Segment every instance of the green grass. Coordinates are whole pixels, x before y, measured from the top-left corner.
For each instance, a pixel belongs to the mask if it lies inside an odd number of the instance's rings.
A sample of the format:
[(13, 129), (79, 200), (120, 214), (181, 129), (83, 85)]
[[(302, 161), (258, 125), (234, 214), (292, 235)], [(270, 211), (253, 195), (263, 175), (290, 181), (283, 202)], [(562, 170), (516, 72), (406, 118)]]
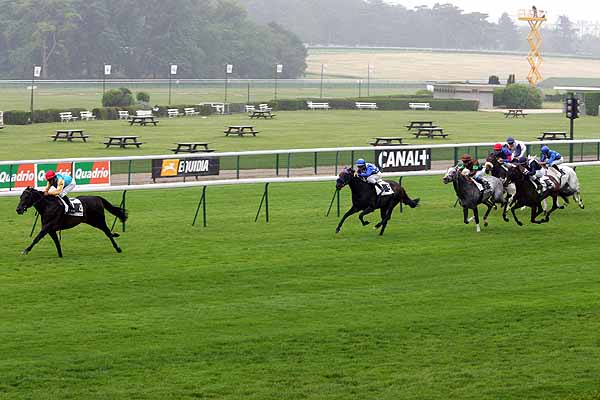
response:
[[(568, 130), (568, 120), (561, 114), (533, 114), (524, 119), (507, 119), (500, 113), (468, 112), (382, 111), (312, 111), (278, 112), (275, 120), (250, 120), (246, 114), (238, 114), (227, 116), (213, 116), (206, 118), (162, 118), (158, 126), (134, 127), (123, 121), (97, 121), (69, 123), (36, 124), (31, 126), (6, 126), (0, 133), (0, 159), (29, 159), (91, 156), (109, 156), (167, 154), (176, 141), (207, 141), (216, 151), (239, 151), (273, 149), (328, 147), (367, 146), (374, 136), (404, 136), (410, 144), (431, 143), (456, 143), (500, 141), (511, 135), (522, 140), (534, 140), (543, 131)], [(409, 120), (432, 119), (450, 135), (447, 139), (416, 139), (403, 127)], [(107, 135), (139, 135), (144, 143), (141, 149), (106, 149), (102, 143)], [(83, 128), (91, 137), (88, 143), (52, 142), (49, 136), (58, 128)], [(583, 117), (576, 121), (576, 138), (600, 138), (600, 130), (597, 117)], [(260, 132), (256, 137), (225, 137), (223, 129), (230, 125), (251, 124)]]
[[(129, 193), (130, 223), (119, 241), (125, 252), (117, 255), (101, 232), (83, 226), (63, 233), (64, 259), (56, 259), (52, 242), (46, 238), (26, 257), (17, 255), (28, 243), (33, 214), (15, 215), (16, 199), (0, 199), (2, 249), (0, 327), (0, 399), (18, 399), (449, 399), (590, 399), (599, 389), (600, 363), (598, 293), (600, 286), (596, 238), (600, 199), (599, 172), (593, 168), (579, 168), (587, 209), (570, 208), (555, 213), (549, 226), (505, 224), (495, 211), (489, 227), (477, 235), (473, 226), (463, 226), (461, 211), (452, 207), (455, 195), (438, 177), (406, 178), (403, 183), (411, 197), (422, 197), (422, 206), (396, 214), (383, 238), (351, 217), (339, 235), (333, 233), (338, 218), (324, 216), (333, 189), (332, 184), (271, 185), (271, 223), (253, 222), (262, 186), (208, 188), (208, 228), (190, 226), (200, 190), (146, 191)], [(348, 207), (349, 192), (343, 191), (342, 207)], [(119, 194), (104, 194), (115, 203)]]

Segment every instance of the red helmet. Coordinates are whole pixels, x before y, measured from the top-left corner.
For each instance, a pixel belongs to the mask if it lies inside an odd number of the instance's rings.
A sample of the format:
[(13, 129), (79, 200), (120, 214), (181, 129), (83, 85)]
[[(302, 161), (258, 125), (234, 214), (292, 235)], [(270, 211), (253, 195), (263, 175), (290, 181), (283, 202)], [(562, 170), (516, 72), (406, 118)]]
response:
[(55, 178), (56, 176), (55, 172), (52, 170), (50, 170), (46, 172), (45, 177), (47, 181), (48, 181)]
[(503, 148), (502, 144), (498, 143), (494, 145), (493, 149), (497, 151), (500, 150), (502, 150), (502, 146)]

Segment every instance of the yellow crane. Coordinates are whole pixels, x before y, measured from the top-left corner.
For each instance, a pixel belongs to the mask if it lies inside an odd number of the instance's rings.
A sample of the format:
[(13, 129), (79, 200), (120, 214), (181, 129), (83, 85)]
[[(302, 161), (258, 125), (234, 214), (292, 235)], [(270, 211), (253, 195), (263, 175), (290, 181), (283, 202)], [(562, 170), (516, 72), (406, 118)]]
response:
[(527, 21), (530, 27), (530, 31), (527, 38), (530, 48), (527, 59), (531, 67), (527, 77), (531, 87), (536, 85), (542, 78), (540, 71), (540, 68), (543, 61), (543, 58), (540, 52), (542, 41), (540, 30), (543, 22), (546, 21), (546, 13), (541, 10), (537, 10), (534, 5), (532, 9), (519, 11), (519, 21)]

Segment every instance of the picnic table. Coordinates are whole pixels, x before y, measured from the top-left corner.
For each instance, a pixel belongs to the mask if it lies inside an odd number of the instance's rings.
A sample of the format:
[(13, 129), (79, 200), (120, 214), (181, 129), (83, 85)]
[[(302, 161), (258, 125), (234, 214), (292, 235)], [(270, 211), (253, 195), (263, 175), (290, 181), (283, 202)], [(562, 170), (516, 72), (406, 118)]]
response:
[(437, 127), (420, 127), (422, 128), (418, 128), (417, 132), (413, 132), (413, 133), (417, 139), (418, 138), (422, 136), (425, 136), (431, 139), (435, 137), (441, 137), (445, 138), (449, 135), (443, 132), (443, 128)]
[(260, 110), (254, 110), (250, 116), (251, 119), (257, 118), (256, 119), (262, 118), (266, 119), (269, 118), (271, 119), (276, 115), (271, 113), (271, 110), (264, 110), (266, 109)]
[(567, 133), (563, 131), (550, 131), (548, 132), (543, 132), (541, 136), (538, 137), (539, 140), (566, 140), (567, 138)]
[(237, 134), (238, 136), (242, 136), (245, 134), (252, 134), (254, 137), (255, 135), (260, 132), (254, 130), (254, 127), (249, 125), (236, 125), (232, 126), (229, 126), (228, 129), (223, 132), (228, 136), (231, 134)]
[(519, 116), (523, 118), (525, 118), (527, 114), (526, 113), (525, 114), (523, 109), (507, 109), (507, 112), (504, 113), (505, 117), (506, 118), (510, 117), (514, 118), (518, 118)]
[(375, 141), (374, 142), (370, 142), (371, 145), (376, 146), (383, 146), (398, 145), (402, 145), (406, 143), (402, 143), (403, 139), (403, 137), (374, 137)]
[(139, 136), (107, 136), (108, 141), (103, 143), (106, 145), (106, 148), (113, 146), (117, 146), (123, 148), (134, 145), (138, 148), (144, 143), (138, 141)]
[(409, 131), (413, 129), (416, 129), (425, 127), (429, 127), (434, 128), (438, 126), (433, 125), (433, 121), (410, 121), (410, 123), (409, 124), (405, 126)]
[(135, 115), (137, 116), (130, 116), (128, 120), (130, 124), (131, 125), (138, 124), (141, 126), (145, 126), (149, 123), (152, 123), (155, 127), (159, 121), (153, 116), (149, 116), (145, 115), (141, 116), (139, 115)]
[(208, 149), (208, 142), (180, 142), (176, 144), (178, 148), (169, 149), (177, 154), (178, 153), (186, 153), (209, 152), (213, 152), (215, 149)]
[(84, 134), (83, 129), (62, 129), (54, 131), (57, 132), (49, 137), (54, 139), (52, 141), (56, 141), (59, 139), (64, 139), (71, 143), (75, 139), (80, 139), (86, 142), (89, 136)]

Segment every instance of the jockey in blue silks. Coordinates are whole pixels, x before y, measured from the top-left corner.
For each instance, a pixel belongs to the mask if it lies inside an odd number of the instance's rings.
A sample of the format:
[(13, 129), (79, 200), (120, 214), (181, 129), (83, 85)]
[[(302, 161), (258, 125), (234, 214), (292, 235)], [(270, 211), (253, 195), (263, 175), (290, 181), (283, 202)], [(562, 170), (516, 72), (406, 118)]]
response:
[(535, 184), (537, 189), (541, 192), (544, 190), (541, 184), (541, 178), (545, 175), (542, 167), (534, 155), (528, 158), (526, 157), (521, 157), (513, 161), (525, 167), (526, 169), (525, 175), (530, 177), (530, 180)]
[(361, 177), (366, 178), (367, 182), (379, 188), (383, 193), (383, 189), (378, 183), (381, 179), (380, 174), (379, 176), (380, 171), (376, 165), (370, 163), (366, 163), (364, 159), (361, 158), (356, 161), (357, 171), (357, 176)]
[(499, 162), (508, 162), (512, 161), (512, 152), (506, 147), (499, 143), (498, 143), (494, 145), (494, 146), (492, 155), (497, 158)]
[(540, 157), (541, 162), (546, 164), (548, 167), (552, 167), (558, 171), (563, 176), (563, 172), (559, 169), (558, 165), (563, 164), (563, 159), (560, 153), (556, 151), (551, 150), (548, 146), (544, 145), (541, 149), (541, 159)]

